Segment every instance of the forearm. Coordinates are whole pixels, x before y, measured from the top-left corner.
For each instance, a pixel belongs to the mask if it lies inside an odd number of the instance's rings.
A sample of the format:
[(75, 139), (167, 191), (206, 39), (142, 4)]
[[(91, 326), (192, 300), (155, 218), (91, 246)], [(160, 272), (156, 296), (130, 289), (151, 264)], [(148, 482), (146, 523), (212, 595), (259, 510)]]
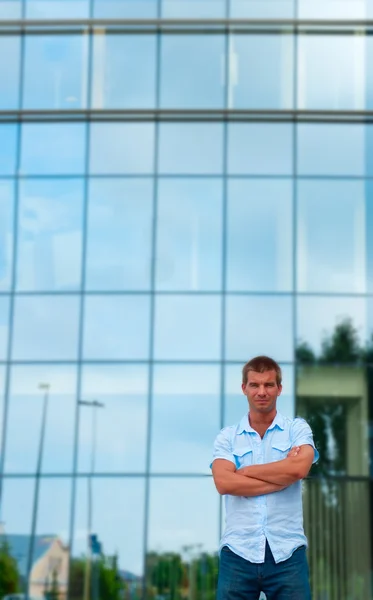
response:
[(298, 471), (296, 461), (293, 459), (284, 459), (282, 460), (265, 464), (255, 465), (244, 467), (239, 469), (238, 473), (249, 478), (254, 478), (263, 482), (264, 483), (276, 484), (280, 486), (289, 486), (301, 478)]
[(226, 472), (222, 478), (215, 482), (217, 488), (220, 494), (225, 495), (227, 494), (237, 496), (253, 497), (280, 491), (286, 487), (286, 486), (268, 482), (249, 476), (241, 474), (238, 472)]

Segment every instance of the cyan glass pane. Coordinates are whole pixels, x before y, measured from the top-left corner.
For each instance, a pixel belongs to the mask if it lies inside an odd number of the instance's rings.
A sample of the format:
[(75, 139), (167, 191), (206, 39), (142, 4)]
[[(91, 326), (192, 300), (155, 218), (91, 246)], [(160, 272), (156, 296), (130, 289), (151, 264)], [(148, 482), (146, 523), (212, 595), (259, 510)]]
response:
[(156, 301), (155, 326), (155, 358), (159, 360), (218, 360), (221, 355), (221, 300), (220, 296), (200, 295), (173, 295), (171, 296), (157, 296)]
[(19, 87), (20, 83), (19, 79), (20, 65), (20, 36), (14, 35), (0, 35), (0, 110), (19, 110)]
[(215, 123), (161, 123), (159, 131), (159, 172), (163, 174), (222, 174), (223, 164), (223, 125)]
[(85, 473), (96, 472), (114, 472), (118, 473), (129, 472), (144, 472), (146, 467), (148, 404), (148, 367), (143, 365), (125, 365), (97, 365), (93, 366), (85, 365), (83, 369), (81, 399), (90, 402), (94, 399), (104, 406), (97, 407), (85, 405), (81, 405), (79, 423), (79, 455), (78, 470)]
[(22, 0), (0, 0), (0, 19), (17, 19), (21, 18)]
[(88, 40), (86, 35), (31, 35), (25, 37), (25, 66), (23, 96), (23, 109), (43, 109), (56, 110), (81, 109), (86, 107), (87, 83)]
[[(78, 573), (76, 591), (77, 597), (82, 598), (84, 594), (84, 576), (87, 559), (87, 540), (89, 535), (94, 532), (101, 547), (102, 555), (106, 560), (106, 564), (112, 564), (116, 560), (115, 567), (107, 568), (106, 573), (113, 577), (113, 571), (117, 577), (115, 584), (115, 592), (110, 592), (121, 597), (127, 593), (129, 584), (131, 597), (135, 599), (140, 598), (143, 588), (144, 538), (145, 508), (145, 479), (137, 477), (115, 478), (105, 477), (92, 479), (91, 484), (87, 478), (78, 478), (76, 500), (71, 569)], [(93, 515), (89, 526), (89, 514)], [(125, 576), (127, 581), (122, 581)]]
[(298, 87), (297, 96), (299, 109), (332, 110), (363, 110), (366, 106), (365, 88), (366, 84), (365, 57), (366, 47), (365, 36), (359, 35), (316, 35), (308, 34), (299, 36), (298, 45)]
[(81, 282), (82, 229), (84, 185), (84, 181), (79, 179), (70, 180), (66, 179), (37, 179), (22, 181), (20, 189), (17, 282), (18, 290), (37, 291), (52, 291), (56, 290), (65, 291), (77, 289)]
[(91, 125), (90, 148), (90, 171), (94, 174), (151, 174), (154, 169), (154, 124), (148, 123), (95, 123)]
[(297, 235), (297, 283), (299, 292), (333, 292), (358, 293), (367, 291), (367, 239), (373, 223), (372, 216), (366, 210), (368, 197), (363, 181), (355, 180), (303, 180), (298, 183)]
[(9, 296), (1, 295), (0, 298), (0, 360), (7, 360), (8, 339), (9, 319), (9, 315), (10, 301)]
[(215, 554), (218, 546), (219, 510), (219, 496), (210, 477), (201, 478), (179, 478), (175, 479), (165, 478), (152, 478), (150, 485), (149, 539), (148, 544), (149, 552), (161, 556), (172, 552), (184, 556), (187, 564), (198, 557), (202, 551), (211, 554)]
[(157, 3), (162, 0), (93, 0), (94, 18), (101, 18), (157, 18)]
[(92, 179), (89, 188), (88, 229), (86, 279), (86, 288), (90, 290), (148, 290), (150, 286), (153, 200), (153, 183), (151, 179)]
[(3, 421), (4, 404), (5, 384), (6, 369), (5, 365), (1, 365), (0, 368), (0, 444), (2, 443)]
[(158, 198), (157, 271), (157, 289), (164, 290), (195, 291), (200, 290), (217, 290), (221, 289), (222, 271), (222, 204), (223, 188), (221, 179), (166, 179), (159, 182)]
[(130, 359), (135, 360), (147, 359), (149, 355), (150, 317), (150, 310), (149, 297), (145, 295), (106, 295), (104, 296), (87, 296), (85, 302), (84, 353), (85, 359), (102, 359), (109, 360)]
[(369, 7), (371, 3), (371, 0), (298, 0), (298, 14), (300, 19), (331, 19), (344, 20), (358, 19), (364, 20), (369, 18)]
[(227, 249), (227, 286), (230, 291), (291, 291), (293, 283), (292, 279), (293, 265), (293, 185), (291, 180), (239, 179), (229, 181), (228, 190)]
[(293, 125), (278, 123), (230, 123), (228, 129), (228, 173), (232, 175), (242, 174), (253, 175), (292, 175), (293, 171)]
[(83, 19), (89, 17), (89, 0), (26, 0), (26, 18), (35, 19), (59, 19)]
[(162, 37), (161, 44), (161, 108), (174, 109), (182, 108), (189, 109), (216, 109), (224, 107), (224, 93), (225, 85), (224, 64), (225, 40), (223, 35), (216, 34), (212, 35), (176, 35), (170, 34)]
[[(37, 366), (13, 366), (11, 373), (11, 384), (7, 426), (7, 440), (5, 458), (5, 471), (9, 473), (34, 473), (37, 469), (37, 465), (45, 398), (46, 396), (46, 418), (43, 442), (43, 448), (41, 473), (70, 473), (73, 468), (73, 460), (76, 402), (76, 367), (70, 366), (39, 365)], [(39, 386), (49, 384), (49, 393)]]
[(76, 360), (78, 350), (78, 335), (79, 301), (78, 296), (67, 295), (59, 296), (46, 295), (42, 296), (16, 296), (15, 303), (13, 341), (13, 360)]
[(290, 19), (294, 18), (294, 1), (298, 0), (227, 0), (230, 4), (230, 17), (235, 19), (240, 18), (275, 19)]
[(231, 35), (229, 46), (229, 81), (228, 108), (251, 109), (289, 109), (293, 108), (294, 62), (294, 40), (291, 34), (276, 34), (246, 35)]
[(125, 35), (97, 33), (93, 39), (93, 73), (92, 96), (92, 108), (97, 109), (127, 108), (142, 109), (155, 107), (156, 71), (156, 35), (133, 34)]
[(218, 366), (206, 365), (156, 365), (154, 375), (154, 391), (152, 412), (151, 455), (151, 470), (156, 473), (201, 473), (210, 474), (211, 450), (215, 438), (220, 428), (220, 370)]
[(291, 362), (293, 358), (293, 326), (292, 299), (291, 295), (273, 296), (262, 296), (228, 295), (226, 303), (226, 325), (225, 329), (226, 349), (226, 359), (239, 361), (243, 364), (256, 355), (266, 355), (270, 356), (279, 362)]
[[(243, 364), (226, 365), (225, 371), (224, 422), (224, 426), (228, 426), (238, 424), (240, 420), (249, 411), (248, 401), (241, 388), (242, 380), (242, 372)], [(282, 392), (277, 401), (277, 408), (280, 413), (292, 419), (295, 415), (294, 392), (294, 368), (289, 365), (280, 365), (282, 372)]]
[(6, 291), (10, 289), (12, 280), (13, 257), (14, 219), (14, 182), (10, 180), (2, 180), (0, 183), (0, 291)]
[(1, 142), (0, 147), (0, 175), (13, 175), (16, 169), (17, 153), (17, 148), (18, 126), (14, 124), (0, 124), (0, 138)]
[(162, 18), (186, 18), (201, 19), (224, 18), (226, 15), (226, 0), (162, 0)]
[(79, 123), (40, 123), (36, 124), (26, 124), (22, 125), (21, 148), (21, 175), (66, 175), (75, 175), (84, 174), (85, 168), (86, 126)]

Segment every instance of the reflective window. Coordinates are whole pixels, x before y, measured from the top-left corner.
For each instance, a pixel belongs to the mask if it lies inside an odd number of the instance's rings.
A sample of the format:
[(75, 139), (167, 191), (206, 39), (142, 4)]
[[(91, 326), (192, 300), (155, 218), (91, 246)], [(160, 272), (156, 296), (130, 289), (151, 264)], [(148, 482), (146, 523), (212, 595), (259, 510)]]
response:
[(222, 174), (223, 166), (223, 125), (215, 123), (161, 123), (159, 133), (159, 172), (163, 174)]
[(86, 78), (88, 42), (86, 35), (31, 35), (25, 37), (25, 68), (23, 98), (23, 107), (27, 109), (80, 109), (86, 107)]
[(0, 145), (0, 175), (13, 175), (16, 169), (17, 153), (17, 142), (18, 126), (14, 124), (0, 124), (0, 138), (2, 142)]
[(373, 213), (367, 220), (366, 207), (366, 190), (363, 181), (319, 181), (300, 181), (298, 185), (298, 216), (297, 267), (298, 290), (303, 291), (334, 292), (365, 292), (367, 259), (366, 252), (366, 239), (372, 223)]
[(13, 247), (14, 204), (14, 182), (0, 179), (0, 291), (9, 290), (12, 278)]
[(211, 449), (216, 435), (220, 428), (220, 370), (218, 366), (202, 365), (159, 365), (155, 367), (154, 380), (154, 391), (152, 413), (152, 427), (151, 468), (153, 472), (180, 473), (205, 473), (210, 474)]
[(228, 130), (229, 134), (228, 141), (228, 173), (232, 175), (240, 174), (255, 175), (292, 175), (293, 171), (293, 128), (290, 124), (274, 123), (230, 123)]
[(54, 179), (22, 181), (20, 189), (17, 284), (19, 290), (40, 290), (44, 291), (76, 289), (80, 285), (81, 271), (83, 199), (83, 180)]
[(229, 290), (238, 291), (290, 291), (292, 287), (293, 228), (292, 223), (292, 180), (239, 179), (229, 182), (228, 191), (227, 244), (227, 286)]
[(221, 298), (216, 296), (199, 295), (195, 296), (189, 295), (173, 295), (171, 296), (157, 296), (156, 301), (155, 328), (155, 358), (173, 360), (218, 360), (221, 354), (220, 341)]
[(16, 296), (15, 303), (13, 342), (13, 359), (18, 360), (73, 360), (77, 358), (78, 344), (78, 328), (79, 300), (77, 296), (53, 296), (49, 295), (39, 296)]
[(161, 63), (162, 67), (161, 80), (161, 108), (205, 109), (210, 108), (215, 109), (224, 107), (224, 55), (225, 43), (224, 36), (216, 34), (212, 35), (174, 35), (170, 34), (162, 37), (161, 44)]
[(150, 285), (153, 199), (153, 182), (149, 179), (94, 179), (90, 181), (89, 196), (86, 283), (87, 289), (96, 290), (148, 290)]
[(101, 406), (87, 405), (81, 405), (79, 423), (79, 471), (87, 473), (94, 472), (144, 472), (146, 464), (148, 387), (148, 367), (141, 365), (110, 365), (90, 366), (83, 366), (81, 400), (88, 403), (97, 400)]
[(22, 0), (0, 0), (0, 18), (5, 19), (17, 19), (21, 18), (21, 12)]
[[(156, 36), (148, 34), (130, 35), (96, 33), (93, 40), (93, 70), (92, 107), (96, 109), (125, 108), (134, 108), (139, 109), (155, 107), (156, 40)], [(137, 76), (141, 72), (141, 77)]]
[(35, 19), (56, 19), (60, 18), (71, 19), (83, 19), (89, 17), (89, 0), (26, 0), (26, 18)]
[(226, 0), (162, 0), (162, 18), (191, 18), (195, 19), (222, 18), (226, 17)]
[[(76, 402), (76, 367), (67, 366), (37, 365), (39, 366), (13, 366), (11, 373), (11, 384), (7, 426), (7, 440), (5, 456), (5, 471), (9, 473), (33, 473), (37, 471), (39, 444), (43, 444), (41, 473), (71, 472), (73, 468), (73, 456)], [(46, 410), (46, 418), (44, 434), (42, 436), (42, 423), (44, 406)], [(49, 390), (40, 387), (49, 384)]]
[(299, 36), (298, 47), (299, 51), (298, 68), (298, 89), (297, 96), (299, 109), (359, 110), (365, 109), (365, 36), (357, 35), (314, 35), (308, 34)]
[(0, 360), (6, 360), (7, 356), (8, 342), (9, 316), (10, 301), (9, 296), (1, 295), (0, 298)]
[(93, 0), (94, 18), (101, 18), (103, 17), (107, 18), (157, 18), (157, 4), (159, 0)]
[(257, 108), (270, 109), (288, 109), (293, 107), (293, 77), (294, 43), (293, 36), (286, 34), (282, 35), (278, 34), (272, 35), (261, 34), (261, 35), (232, 35), (229, 44), (229, 81), (228, 108), (240, 108), (253, 109)]
[(21, 173), (25, 175), (54, 174), (54, 175), (65, 174), (69, 175), (84, 174), (85, 168), (85, 146), (86, 126), (78, 123), (39, 123), (37, 124), (23, 124), (22, 129), (21, 154)]
[(230, 18), (247, 18), (288, 19), (294, 18), (294, 0), (227, 0), (230, 4)]
[[(142, 590), (142, 580), (137, 579), (143, 575), (144, 537), (145, 486), (145, 480), (141, 478), (112, 479), (106, 478), (94, 478), (90, 484), (88, 479), (80, 478), (77, 482), (77, 497), (75, 515), (75, 525), (71, 571), (76, 574), (74, 589), (71, 593), (73, 598), (82, 598), (84, 594), (84, 578), (87, 556), (87, 538), (89, 533), (93, 532), (97, 537), (98, 546), (94, 548), (96, 555), (101, 548), (101, 559), (96, 558), (97, 563), (100, 567), (100, 573), (107, 577), (101, 577), (100, 587), (104, 598), (109, 598), (114, 594), (112, 586), (113, 570), (117, 578), (115, 585), (115, 593), (121, 597), (129, 591), (124, 586), (122, 575), (128, 573), (131, 578), (131, 597), (140, 599)], [(116, 557), (115, 563), (112, 557)]]
[(85, 359), (103, 359), (108, 360), (113, 359), (117, 360), (122, 359), (147, 359), (149, 354), (150, 312), (149, 297), (145, 295), (128, 295), (124, 296), (118, 295), (108, 296), (87, 296), (85, 302), (84, 353)]
[(225, 333), (226, 343), (226, 359), (231, 360), (238, 360), (244, 363), (254, 356), (259, 355), (269, 355), (278, 361), (288, 362), (293, 360), (292, 302), (292, 298), (286, 295), (280, 296), (262, 296), (258, 295), (250, 296), (241, 295), (237, 296), (227, 296), (226, 311), (226, 329)]
[(157, 272), (157, 288), (163, 290), (179, 290), (183, 291), (214, 290), (221, 288), (222, 238), (222, 180), (182, 179), (167, 179), (160, 181), (158, 196)]
[(3, 423), (4, 403), (5, 385), (6, 369), (5, 365), (0, 365), (0, 444), (2, 444)]
[(14, 110), (19, 108), (19, 87), (20, 51), (20, 37), (15, 35), (2, 35), (0, 37), (0, 79), (1, 83), (0, 106), (0, 110)]
[(151, 173), (154, 168), (154, 125), (149, 123), (93, 123), (91, 127), (90, 162), (90, 172), (96, 174), (126, 174)]
[(298, 14), (300, 19), (336, 19), (340, 20), (344, 19), (348, 20), (355, 19), (360, 19), (364, 20), (370, 16), (369, 12), (370, 0), (298, 0)]

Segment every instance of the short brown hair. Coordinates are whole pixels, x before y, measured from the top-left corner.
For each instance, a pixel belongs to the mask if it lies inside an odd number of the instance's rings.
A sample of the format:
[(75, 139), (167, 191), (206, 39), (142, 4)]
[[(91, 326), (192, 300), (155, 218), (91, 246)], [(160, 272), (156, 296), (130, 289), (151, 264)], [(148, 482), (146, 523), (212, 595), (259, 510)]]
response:
[(254, 371), (260, 373), (266, 372), (272, 370), (276, 371), (276, 382), (279, 387), (282, 381), (282, 372), (280, 367), (276, 361), (269, 357), (265, 356), (257, 356), (245, 364), (242, 370), (242, 383), (246, 385), (249, 371)]

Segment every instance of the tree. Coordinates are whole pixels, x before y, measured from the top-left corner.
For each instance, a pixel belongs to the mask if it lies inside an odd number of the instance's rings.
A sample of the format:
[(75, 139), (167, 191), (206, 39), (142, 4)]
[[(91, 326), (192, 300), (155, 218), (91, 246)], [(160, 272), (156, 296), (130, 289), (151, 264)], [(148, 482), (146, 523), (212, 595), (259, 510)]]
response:
[[(96, 598), (98, 600), (122, 600), (124, 590), (126, 589), (126, 585), (121, 576), (118, 564), (118, 556), (107, 556), (103, 555), (91, 562), (91, 598)], [(84, 597), (84, 587), (86, 563), (85, 557), (72, 559), (70, 570), (70, 596), (71, 600), (82, 600)]]
[(16, 560), (11, 556), (9, 546), (4, 537), (0, 542), (0, 598), (1, 598), (8, 594), (17, 593), (19, 586), (20, 577)]

